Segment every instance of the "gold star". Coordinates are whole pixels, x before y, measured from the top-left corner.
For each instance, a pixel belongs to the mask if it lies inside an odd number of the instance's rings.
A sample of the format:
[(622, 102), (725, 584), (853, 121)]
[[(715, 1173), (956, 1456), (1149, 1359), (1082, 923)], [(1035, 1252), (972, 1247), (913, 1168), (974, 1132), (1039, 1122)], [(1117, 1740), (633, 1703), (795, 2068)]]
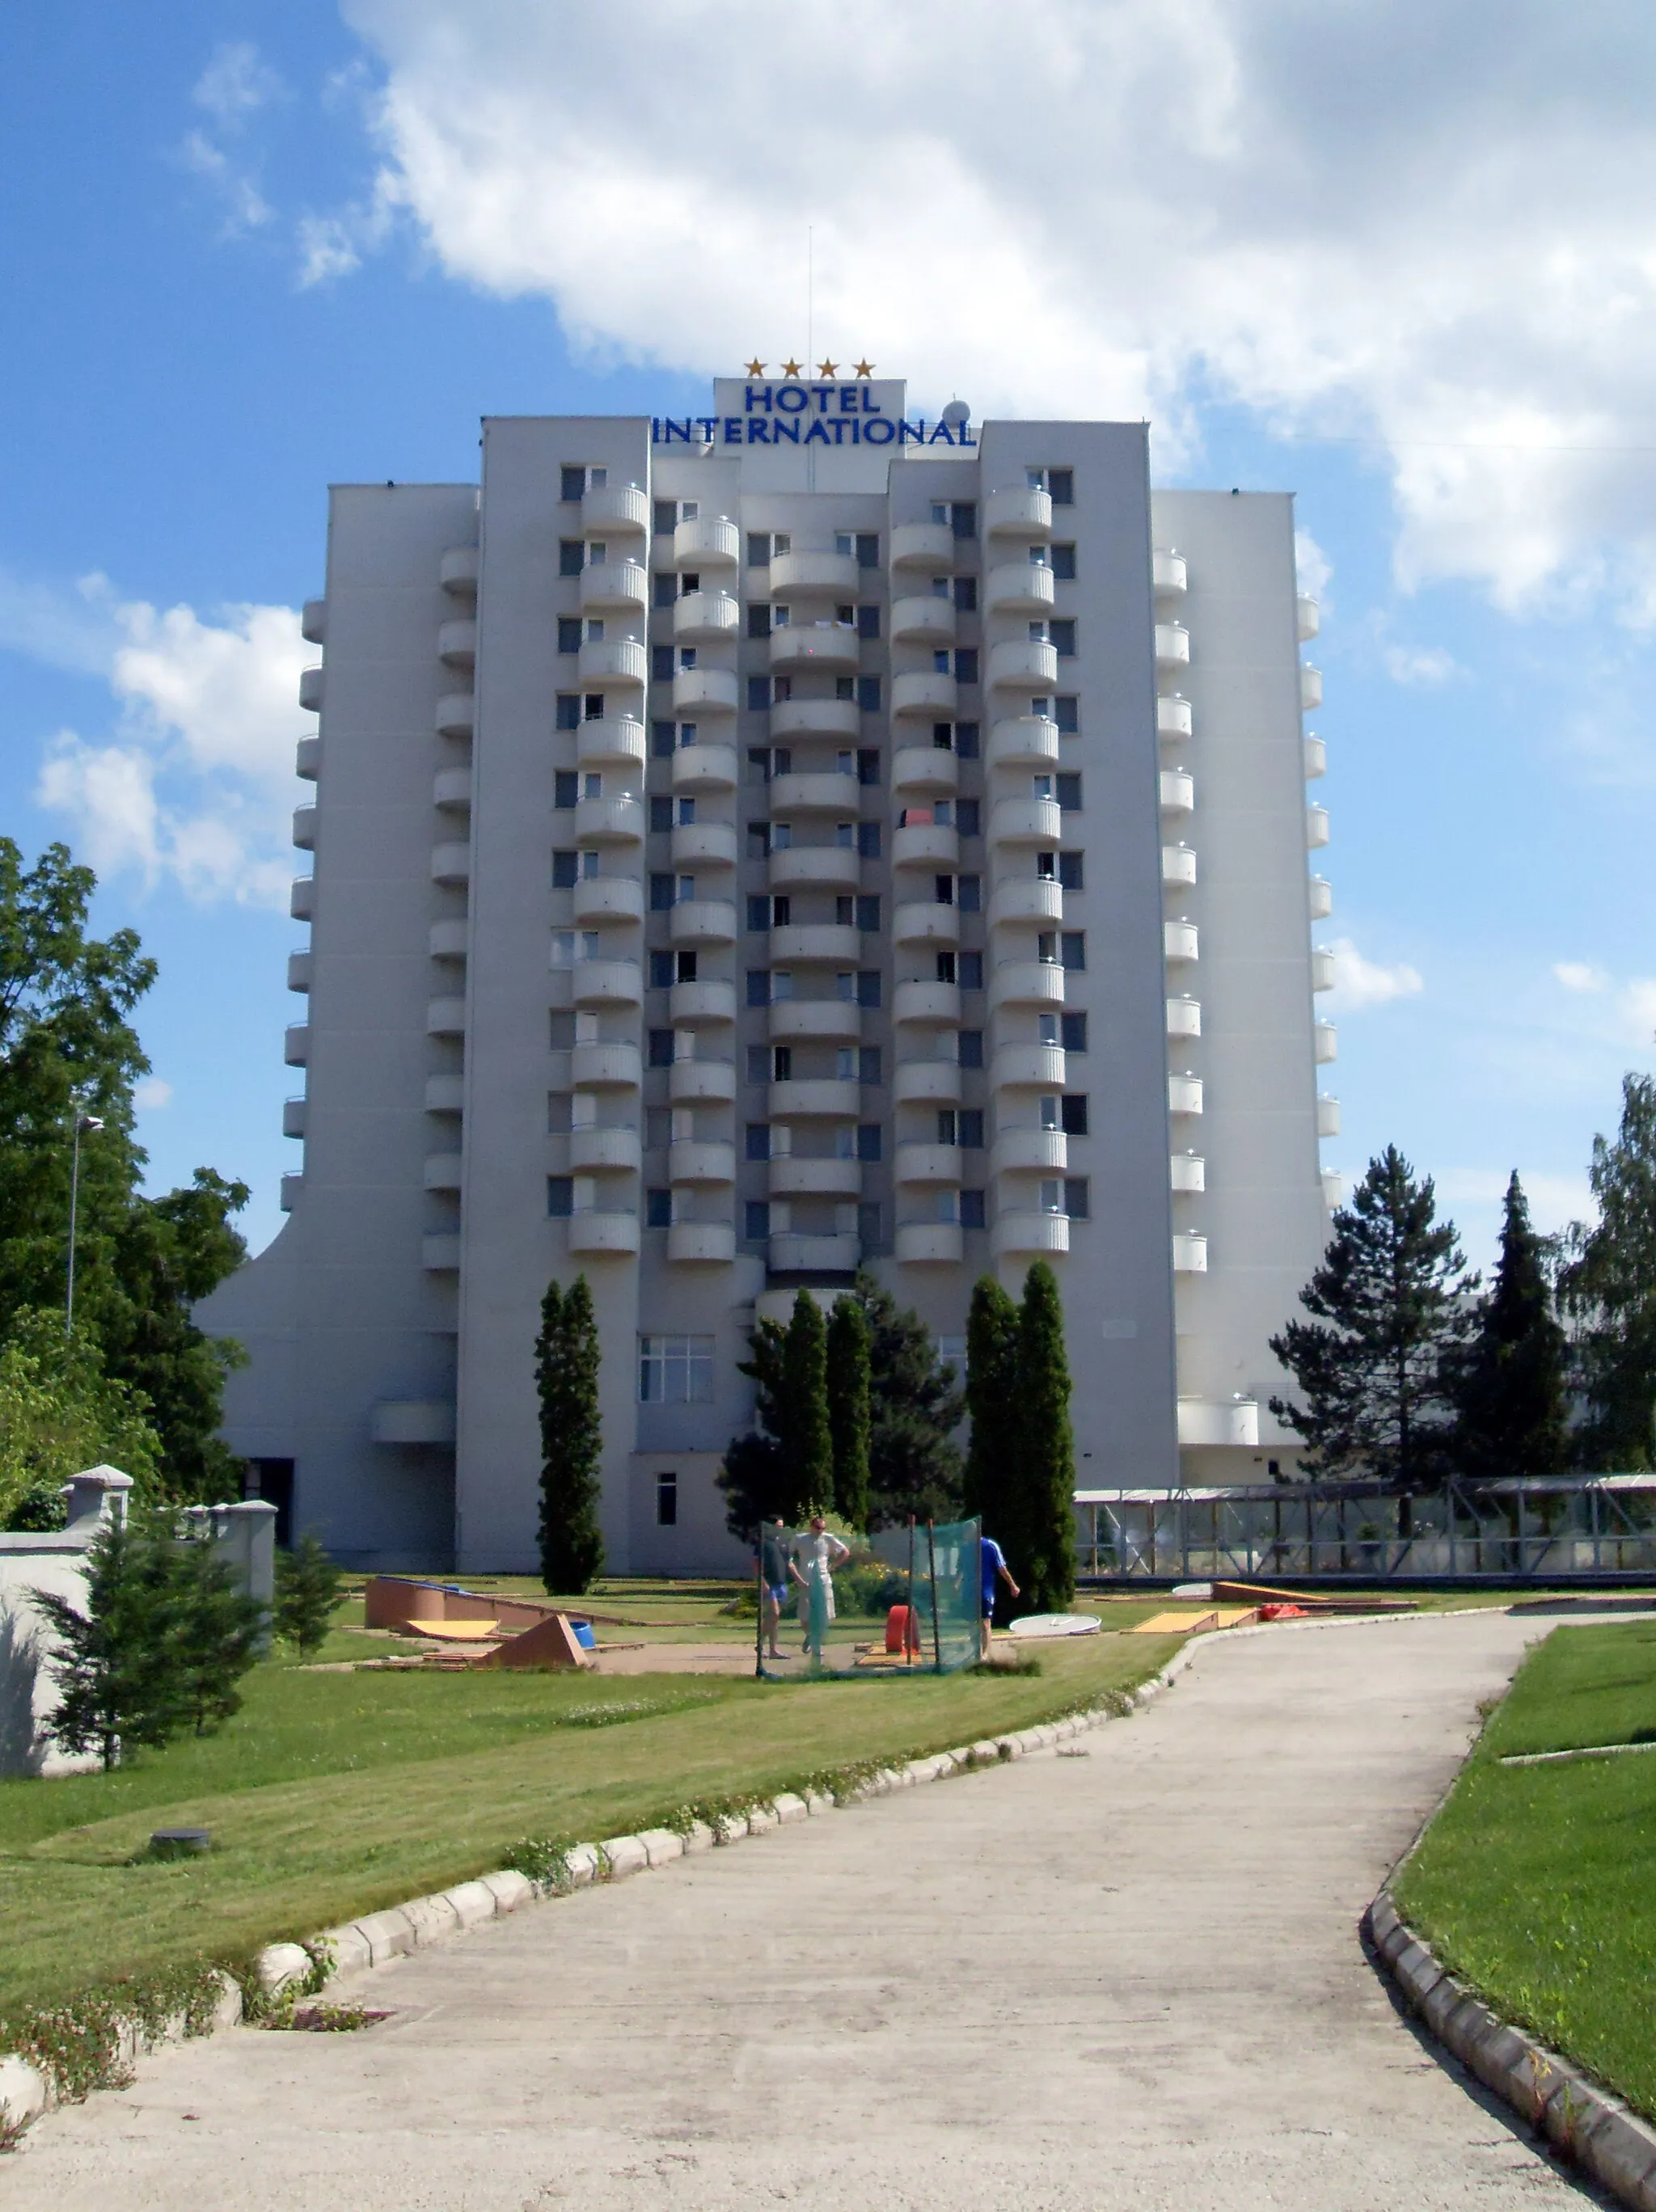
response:
[(865, 360), (855, 365), (856, 378), (872, 378), (874, 366)]
[(746, 373), (748, 376), (755, 378), (762, 377), (764, 372), (765, 363), (756, 358), (746, 364)]
[(819, 365), (819, 372), (821, 377), (831, 380), (837, 376), (837, 364), (831, 361), (825, 360)]
[(801, 374), (801, 366), (797, 362), (790, 361), (783, 364), (783, 377), (797, 378)]

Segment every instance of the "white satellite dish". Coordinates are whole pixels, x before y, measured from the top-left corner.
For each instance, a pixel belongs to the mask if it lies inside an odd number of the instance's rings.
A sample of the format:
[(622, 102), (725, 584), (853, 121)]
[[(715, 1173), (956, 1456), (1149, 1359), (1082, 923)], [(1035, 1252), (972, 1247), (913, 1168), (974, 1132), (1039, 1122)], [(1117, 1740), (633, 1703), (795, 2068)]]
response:
[(965, 426), (971, 419), (971, 409), (967, 403), (955, 398), (944, 407), (941, 412), (941, 421), (952, 428), (957, 429)]

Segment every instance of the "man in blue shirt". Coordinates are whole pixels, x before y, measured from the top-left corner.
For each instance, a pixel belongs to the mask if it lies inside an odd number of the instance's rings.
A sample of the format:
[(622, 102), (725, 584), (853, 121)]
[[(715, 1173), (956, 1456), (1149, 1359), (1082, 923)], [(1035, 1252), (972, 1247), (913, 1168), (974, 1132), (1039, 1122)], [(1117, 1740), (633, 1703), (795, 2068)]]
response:
[(988, 1662), (991, 1652), (992, 1622), (997, 1578), (1004, 1582), (1014, 1600), (1021, 1594), (1010, 1573), (1002, 1548), (993, 1537), (980, 1534), (979, 1544), (981, 1593), (980, 1657)]

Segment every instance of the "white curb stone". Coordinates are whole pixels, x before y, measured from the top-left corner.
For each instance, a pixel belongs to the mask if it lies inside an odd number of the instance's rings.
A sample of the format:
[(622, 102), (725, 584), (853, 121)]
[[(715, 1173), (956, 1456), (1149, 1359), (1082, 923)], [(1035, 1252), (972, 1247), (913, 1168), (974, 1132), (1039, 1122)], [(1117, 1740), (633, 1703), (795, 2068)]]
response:
[(424, 1948), (459, 1931), (459, 1916), (445, 1895), (439, 1893), (416, 1898), (401, 1908), (410, 1925), (414, 1948)]
[(648, 1866), (653, 1869), (684, 1856), (685, 1848), (682, 1838), (674, 1832), (663, 1828), (654, 1828), (640, 1832), (638, 1840), (644, 1845)]
[(0, 2132), (20, 2131), (49, 2107), (49, 2089), (46, 2077), (36, 2069), (18, 2057), (0, 2057)]
[(780, 1818), (772, 1806), (762, 1804), (750, 1808), (747, 1824), (749, 1835), (756, 1835), (767, 1832), (781, 1825)]
[(720, 1844), (729, 1844), (746, 1837), (750, 1831), (747, 1815), (731, 1813), (723, 1813), (716, 1816), (714, 1825), (715, 1841)]
[[(573, 1847), (563, 1855), (563, 1879), (572, 1887), (582, 1887), (599, 1880), (601, 1869), (600, 1847), (590, 1844), (583, 1844)], [(539, 1894), (533, 1884), (521, 1875), (508, 1875), (506, 1879), (524, 1881), (527, 1893), (521, 1901), (527, 1904)], [(502, 1903), (501, 1910), (513, 1910), (514, 1906)], [(492, 1884), (502, 1877), (484, 1877)]]
[(612, 1881), (647, 1869), (649, 1863), (647, 1847), (638, 1836), (628, 1835), (604, 1840), (598, 1847), (606, 1879)]
[(716, 1839), (712, 1826), (697, 1820), (688, 1826), (683, 1838), (684, 1850), (687, 1856), (711, 1850)]
[(319, 1945), (327, 1947), (325, 1954), (329, 1961), (331, 1976), (338, 1977), (369, 1969), (374, 1963), (373, 1948), (369, 1940), (355, 1923), (325, 1930), (318, 1940)]
[(255, 1970), (261, 1987), (269, 1994), (277, 1995), (290, 1983), (305, 1978), (312, 1972), (314, 1963), (310, 1954), (297, 1943), (283, 1942), (265, 1947), (258, 1955)]
[(779, 1824), (785, 1825), (809, 1819), (809, 1808), (804, 1798), (793, 1793), (781, 1793), (771, 1802)]
[(836, 1809), (836, 1801), (830, 1793), (813, 1792), (807, 1795), (806, 1801), (808, 1812), (814, 1818), (831, 1812)]
[(353, 1924), (370, 1946), (372, 1964), (377, 1967), (393, 1957), (409, 1954), (415, 1947), (414, 1931), (403, 1908), (393, 1908), (361, 1917)]
[(457, 1885), (440, 1894), (455, 1914), (460, 1929), (468, 1929), (496, 1917), (497, 1908), (496, 1898), (484, 1881), (479, 1880)]

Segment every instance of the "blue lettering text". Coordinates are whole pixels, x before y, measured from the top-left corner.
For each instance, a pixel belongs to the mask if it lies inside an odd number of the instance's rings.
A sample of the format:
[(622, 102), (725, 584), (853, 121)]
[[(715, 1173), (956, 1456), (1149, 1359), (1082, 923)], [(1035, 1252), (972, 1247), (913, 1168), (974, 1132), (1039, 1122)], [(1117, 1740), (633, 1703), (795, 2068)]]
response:
[(723, 417), (724, 441), (728, 444), (740, 444), (743, 441), (743, 418), (734, 416)]
[(807, 443), (819, 441), (825, 443), (830, 442), (827, 428), (820, 420), (811, 422), (801, 442)]
[(892, 442), (897, 433), (897, 427), (890, 419), (880, 416), (861, 425), (862, 441), (877, 445), (885, 445)]
[(800, 413), (808, 407), (808, 394), (803, 386), (794, 385), (784, 385), (775, 392), (775, 403), (777, 409), (790, 413)]
[(684, 442), (691, 442), (691, 418), (684, 418), (681, 423), (669, 417), (664, 423), (665, 434), (662, 442), (669, 445), (676, 440)]
[[(771, 425), (762, 419), (749, 419), (746, 424), (747, 443), (771, 443)], [(785, 426), (776, 426), (779, 428)]]
[[(772, 443), (789, 442), (798, 445), (801, 441), (800, 424), (796, 422), (788, 422), (778, 421), (772, 425)], [(785, 394), (778, 394), (779, 403)]]
[(953, 446), (955, 441), (948, 426), (946, 422), (940, 421), (932, 432), (928, 443), (934, 444), (941, 441)]
[(861, 387), (861, 411), (865, 414), (879, 415), (883, 411), (873, 399), (871, 385), (864, 385)]
[(900, 445), (910, 442), (925, 443), (925, 424), (922, 417), (917, 423), (912, 423), (905, 419), (898, 424), (898, 441)]
[(750, 384), (746, 388), (746, 410), (751, 413), (758, 403), (769, 413), (772, 406), (772, 398), (770, 386), (761, 386), (757, 393), (753, 386)]
[(857, 387), (854, 386), (841, 386), (838, 392), (839, 411), (843, 414), (855, 413), (858, 408), (858, 395)]

